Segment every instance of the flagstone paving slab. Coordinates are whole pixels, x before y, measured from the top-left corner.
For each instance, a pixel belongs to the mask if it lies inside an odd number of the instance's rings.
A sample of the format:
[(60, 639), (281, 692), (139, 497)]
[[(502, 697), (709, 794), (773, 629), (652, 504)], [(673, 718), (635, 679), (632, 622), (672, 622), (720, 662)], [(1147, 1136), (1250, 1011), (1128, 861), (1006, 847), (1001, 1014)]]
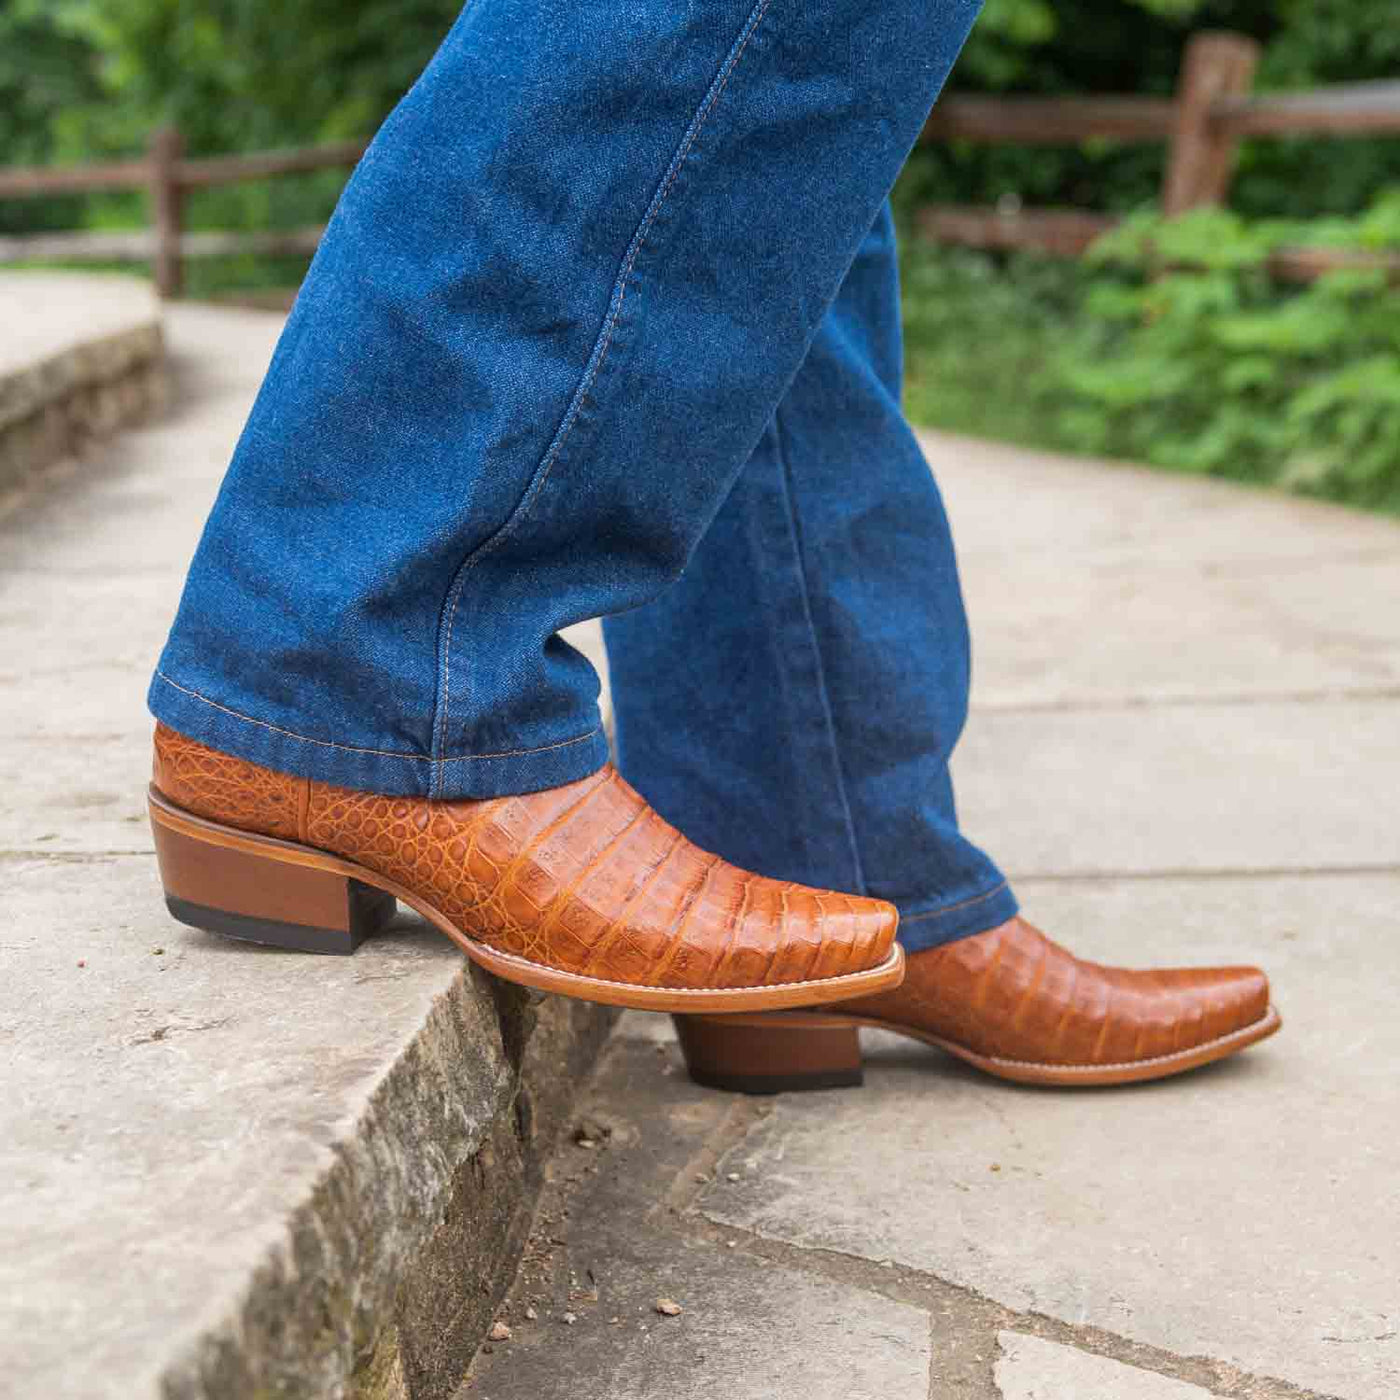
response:
[(961, 825), (1014, 877), (1163, 872), (1400, 868), (1400, 702), (1400, 697), (1324, 704), (1272, 700), (1237, 706), (1205, 702), (1187, 706), (974, 714), (955, 760)]
[(1200, 1387), (1148, 1372), (1113, 1360), (1025, 1334), (1003, 1331), (997, 1336), (1002, 1354), (995, 1367), (995, 1378), (1003, 1400), (1214, 1400), (1210, 1393)]
[(949, 504), (974, 631), (974, 705), (1011, 706), (1200, 698), (1384, 690), (1393, 694), (1400, 679), (1400, 524), (1396, 519), (1131, 465), (1062, 456), (927, 432), (919, 435)]

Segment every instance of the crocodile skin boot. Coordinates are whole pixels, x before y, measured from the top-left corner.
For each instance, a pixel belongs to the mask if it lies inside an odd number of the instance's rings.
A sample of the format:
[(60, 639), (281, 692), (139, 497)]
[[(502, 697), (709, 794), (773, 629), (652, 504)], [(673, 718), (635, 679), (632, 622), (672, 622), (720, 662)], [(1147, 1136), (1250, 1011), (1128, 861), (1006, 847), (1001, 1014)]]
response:
[(397, 900), (415, 908), (482, 966), (507, 980), (588, 1000), (659, 1010), (735, 1011), (800, 1006), (877, 993), (900, 983), (904, 958), (894, 939), (898, 913), (887, 903), (760, 878), (699, 850), (665, 822), (610, 767), (572, 784), (523, 796), (454, 801), (379, 796), (278, 773), (213, 750), (162, 726), (157, 727), (150, 814), (168, 907), (184, 923), (257, 942), (302, 950), (348, 953), (392, 915)]
[(691, 1076), (704, 1085), (757, 1093), (861, 1084), (860, 1026), (879, 1027), (935, 1045), (996, 1077), (1030, 1084), (1068, 1086), (1111, 1085), (1166, 1077), (1232, 1054), (1276, 1032), (1282, 1021), (1270, 1004), (1268, 978), (1250, 967), (1133, 971), (1081, 961), (1018, 917), (995, 929), (908, 956), (907, 977), (900, 988), (826, 1010), (764, 1016), (676, 1016), (676, 1024)]

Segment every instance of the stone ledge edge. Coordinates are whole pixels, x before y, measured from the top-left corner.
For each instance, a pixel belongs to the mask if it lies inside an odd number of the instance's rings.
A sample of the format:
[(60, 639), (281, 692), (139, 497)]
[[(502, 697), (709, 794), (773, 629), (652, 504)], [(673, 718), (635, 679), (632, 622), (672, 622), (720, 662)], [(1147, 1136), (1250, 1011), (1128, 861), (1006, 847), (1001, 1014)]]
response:
[(546, 1161), (572, 1110), (574, 1092), (590, 1072), (617, 1016), (610, 1008), (555, 997), (539, 1000), (468, 965), (441, 996), (333, 1149), (334, 1160), (290, 1218), (235, 1302), (179, 1348), (154, 1387), (163, 1400), (245, 1400), (251, 1396), (335, 1395), (361, 1400), (446, 1400), (455, 1393), (518, 1267)]
[(164, 333), (158, 318), (85, 342), (0, 376), (0, 490), (15, 487), (59, 459), (81, 450), (85, 445), (162, 412), (168, 401)]

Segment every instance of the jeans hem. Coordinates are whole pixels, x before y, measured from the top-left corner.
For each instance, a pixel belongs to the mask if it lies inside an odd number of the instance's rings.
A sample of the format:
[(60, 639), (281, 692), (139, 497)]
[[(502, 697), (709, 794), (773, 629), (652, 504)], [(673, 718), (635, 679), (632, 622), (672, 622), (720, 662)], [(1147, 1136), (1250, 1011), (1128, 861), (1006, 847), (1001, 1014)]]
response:
[(907, 901), (899, 901), (900, 921), (898, 940), (907, 954), (915, 953), (988, 931), (1016, 916), (1019, 911), (1019, 904), (1008, 883), (1003, 881), (985, 892), (949, 903), (931, 906)]
[(542, 747), (493, 754), (452, 756), (441, 758), (315, 739), (231, 709), (157, 672), (151, 681), (147, 705), (155, 718), (178, 732), (218, 750), (277, 771), (376, 794), (449, 800), (510, 796), (552, 788), (587, 777), (610, 761), (609, 742), (600, 724), (587, 734)]

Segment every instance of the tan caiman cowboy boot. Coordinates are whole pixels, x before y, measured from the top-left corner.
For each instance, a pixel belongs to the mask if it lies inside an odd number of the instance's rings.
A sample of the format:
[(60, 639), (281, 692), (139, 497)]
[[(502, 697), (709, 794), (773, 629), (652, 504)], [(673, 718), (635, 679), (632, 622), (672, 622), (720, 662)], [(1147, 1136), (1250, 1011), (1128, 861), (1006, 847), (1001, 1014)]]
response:
[(161, 725), (157, 729), (149, 809), (168, 907), (176, 918), (193, 926), (284, 948), (347, 954), (391, 917), (397, 900), (415, 909), (456, 943), (472, 960), (507, 980), (588, 1000), (657, 1010), (738, 1011), (801, 1006), (884, 992), (901, 981), (904, 957), (894, 941), (898, 913), (884, 901), (818, 890), (749, 874), (690, 844), (609, 767), (565, 786), (522, 796), (452, 801), (380, 796), (276, 772), (201, 745)]
[(676, 1016), (676, 1025), (690, 1074), (703, 1085), (755, 1093), (861, 1084), (860, 1026), (878, 1027), (932, 1044), (999, 1078), (1040, 1085), (1099, 1086), (1162, 1078), (1223, 1058), (1273, 1034), (1281, 1025), (1264, 972), (1248, 967), (1131, 971), (1079, 960), (1019, 917), (986, 932), (908, 956), (906, 980), (899, 988), (828, 1009), (761, 1016)]

